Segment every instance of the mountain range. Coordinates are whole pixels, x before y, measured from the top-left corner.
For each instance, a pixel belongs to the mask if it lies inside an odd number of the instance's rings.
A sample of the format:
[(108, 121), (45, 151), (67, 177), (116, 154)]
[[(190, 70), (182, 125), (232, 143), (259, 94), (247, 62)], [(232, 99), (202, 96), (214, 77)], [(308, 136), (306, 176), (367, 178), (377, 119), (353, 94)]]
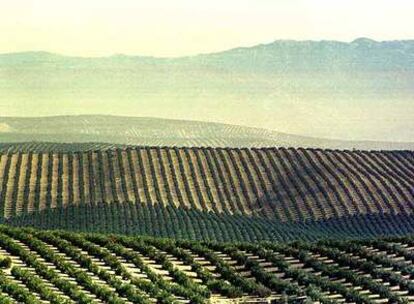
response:
[(275, 130), (286, 133), (315, 137), (336, 138), (343, 140), (360, 140), (414, 142), (413, 114), (414, 78), (414, 41), (388, 41), (380, 42), (361, 37), (349, 43), (334, 41), (294, 41), (280, 40), (272, 43), (208, 54), (177, 58), (161, 58), (119, 55), (97, 58), (72, 57), (44, 52), (31, 52), (4, 54), (0, 55), (0, 112), (2, 116), (36, 116), (96, 114), (168, 118), (182, 120), (212, 121)]

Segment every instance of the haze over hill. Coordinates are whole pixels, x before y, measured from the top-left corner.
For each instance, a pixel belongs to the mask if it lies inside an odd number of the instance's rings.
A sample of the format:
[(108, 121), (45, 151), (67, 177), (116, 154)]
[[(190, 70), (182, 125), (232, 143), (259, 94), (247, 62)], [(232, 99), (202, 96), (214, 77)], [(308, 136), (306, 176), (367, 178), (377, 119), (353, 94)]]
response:
[[(339, 149), (388, 150), (414, 149), (414, 143), (404, 143), (361, 141), (342, 141), (300, 136), (263, 129), (216, 123), (193, 121), (147, 118), (92, 115), (84, 116), (64, 116), (29, 118), (0, 117), (0, 150), (7, 151), (24, 150), (28, 148), (38, 150), (73, 151), (77, 149), (85, 150), (109, 147), (115, 147), (119, 145), (174, 146), (181, 146), (192, 147), (199, 146), (222, 147), (267, 147), (271, 146), (290, 147), (309, 147)], [(40, 142), (59, 143), (62, 145), (43, 145), (34, 146), (31, 142)], [(93, 144), (80, 145), (80, 143), (95, 143)], [(73, 147), (69, 143), (76, 143)], [(26, 148), (23, 142), (28, 143)]]
[[(280, 41), (248, 48), (240, 48), (218, 53), (178, 58), (159, 58), (117, 55), (109, 57), (97, 58), (68, 57), (44, 52), (31, 52), (0, 55), (0, 113), (4, 116), (33, 116), (75, 114), (106, 114), (211, 121), (264, 128), (315, 137), (337, 138), (347, 140), (414, 141), (413, 115), (414, 77), (414, 41), (390, 41), (380, 42), (363, 38), (349, 43), (333, 41)], [(9, 132), (6, 125), (0, 125), (0, 130)]]

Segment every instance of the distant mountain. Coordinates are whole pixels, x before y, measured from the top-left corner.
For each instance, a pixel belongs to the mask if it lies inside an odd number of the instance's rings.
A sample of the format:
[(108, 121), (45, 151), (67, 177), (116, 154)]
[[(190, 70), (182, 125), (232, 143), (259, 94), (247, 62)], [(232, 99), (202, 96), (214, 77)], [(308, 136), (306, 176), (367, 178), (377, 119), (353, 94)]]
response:
[(12, 53), (0, 55), (0, 113), (4, 116), (44, 116), (70, 114), (104, 114), (170, 118), (184, 120), (217, 121), (231, 124), (251, 126), (316, 137), (352, 139), (367, 139), (381, 141), (414, 141), (413, 113), (414, 95), (414, 40), (380, 42), (361, 37), (349, 43), (334, 41), (294, 41), (282, 40), (252, 47), (239, 48), (217, 53), (177, 58), (158, 58), (120, 55), (98, 58), (69, 57), (45, 52)]
[(101, 66), (107, 66), (123, 64), (143, 64), (180, 65), (185, 66), (196, 64), (220, 67), (229, 67), (240, 70), (245, 69), (273, 72), (277, 71), (316, 70), (373, 70), (414, 70), (414, 40), (378, 41), (367, 38), (359, 38), (349, 43), (337, 41), (308, 41), (280, 40), (267, 44), (262, 44), (251, 47), (240, 47), (221, 52), (174, 58), (162, 58), (143, 56), (132, 56), (120, 54), (104, 57), (83, 57), (67, 56), (46, 52), (25, 52), (0, 54), (0, 62), (1, 66), (14, 65), (49, 65), (57, 67), (69, 67), (94, 65)]
[(348, 43), (333, 41), (300, 41), (280, 40), (272, 43), (246, 48), (239, 48), (220, 53), (197, 56), (190, 59), (218, 66), (225, 66), (242, 70), (257, 70), (269, 72), (281, 71), (285, 72), (298, 71), (336, 71), (340, 72), (349, 71), (383, 71), (387, 70), (394, 71), (399, 70), (403, 71), (414, 70), (414, 40), (378, 42), (367, 38), (360, 38)]
[(344, 141), (316, 138), (287, 134), (269, 130), (217, 123), (150, 118), (90, 115), (86, 116), (64, 116), (29, 118), (0, 117), (0, 151), (45, 150), (70, 151), (108, 148), (123, 145), (174, 146), (247, 147), (310, 147), (340, 149), (386, 150), (399, 150), (403, 149), (414, 150), (414, 143), (371, 142), (367, 141)]

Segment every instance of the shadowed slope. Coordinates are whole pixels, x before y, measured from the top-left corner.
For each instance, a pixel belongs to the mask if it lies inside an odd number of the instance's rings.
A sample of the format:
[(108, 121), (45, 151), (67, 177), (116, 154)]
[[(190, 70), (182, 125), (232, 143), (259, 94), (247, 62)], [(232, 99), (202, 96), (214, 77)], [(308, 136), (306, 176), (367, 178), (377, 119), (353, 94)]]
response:
[(115, 203), (109, 204), (102, 203), (95, 205), (69, 206), (56, 209), (50, 209), (29, 214), (25, 214), (1, 221), (6, 224), (19, 227), (34, 227), (44, 229), (60, 229), (72, 231), (110, 233), (118, 233), (132, 235), (142, 235), (180, 239), (219, 241), (244, 241), (253, 242), (266, 240), (273, 241), (284, 241), (301, 240), (312, 241), (330, 238), (348, 239), (357, 239), (367, 237), (390, 236), (401, 236), (414, 234), (414, 215), (398, 214), (370, 214), (350, 216), (317, 221), (311, 220), (294, 223), (283, 223), (274, 219), (267, 219), (260, 217), (249, 217), (241, 215), (233, 215), (228, 213), (220, 214), (170, 206), (164, 207), (160, 205), (143, 205), (131, 203)]
[(333, 219), (363, 215), (388, 214), (411, 215), (414, 209), (414, 154), (409, 151), (378, 152), (272, 148), (262, 149), (239, 149), (130, 147), (125, 149), (104, 150), (69, 153), (20, 153), (0, 155), (0, 211), (4, 218), (44, 210), (74, 206), (121, 203), (130, 202), (147, 206), (156, 204), (219, 214), (224, 213), (277, 220), (281, 222), (302, 222), (308, 220)]

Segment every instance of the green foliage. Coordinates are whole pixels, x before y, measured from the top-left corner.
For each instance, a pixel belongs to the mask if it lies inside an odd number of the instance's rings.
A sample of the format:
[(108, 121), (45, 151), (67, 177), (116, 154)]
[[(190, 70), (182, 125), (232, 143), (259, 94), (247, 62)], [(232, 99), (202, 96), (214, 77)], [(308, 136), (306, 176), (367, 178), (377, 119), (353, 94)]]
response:
[[(326, 240), (315, 243), (303, 241), (288, 243), (263, 242), (259, 243), (226, 243), (96, 234), (83, 234), (64, 231), (48, 231), (0, 226), (0, 246), (31, 268), (13, 266), (10, 275), (24, 284), (23, 289), (0, 270), (0, 302), (9, 303), (10, 298), (26, 303), (39, 303), (40, 299), (55, 304), (72, 302), (86, 304), (92, 303), (92, 295), (106, 303), (117, 304), (128, 302), (146, 304), (155, 299), (157, 303), (168, 304), (176, 303), (179, 298), (185, 299), (192, 303), (206, 303), (217, 294), (229, 298), (236, 298), (248, 295), (264, 298), (277, 294), (281, 296), (280, 303), (310, 303), (314, 301), (326, 304), (335, 303), (328, 295), (334, 295), (345, 301), (366, 304), (375, 303), (370, 294), (378, 294), (385, 302), (407, 304), (407, 295), (413, 295), (414, 269), (410, 262), (401, 263), (399, 257), (403, 257), (407, 261), (413, 261), (413, 255), (409, 247), (414, 245), (414, 237), (352, 241), (342, 240)], [(135, 267), (145, 278), (137, 277), (130, 267)], [(60, 272), (74, 279), (76, 284), (63, 277)], [(164, 272), (160, 273), (155, 272), (154, 264)], [(45, 282), (55, 285), (59, 292)], [(196, 274), (197, 281), (189, 272)], [(185, 266), (185, 271), (176, 265)], [(97, 278), (104, 283), (97, 283)], [(67, 300), (62, 293), (72, 300)]]
[(10, 257), (8, 257), (0, 256), (0, 268), (6, 269), (11, 267), (12, 263), (12, 261)]

